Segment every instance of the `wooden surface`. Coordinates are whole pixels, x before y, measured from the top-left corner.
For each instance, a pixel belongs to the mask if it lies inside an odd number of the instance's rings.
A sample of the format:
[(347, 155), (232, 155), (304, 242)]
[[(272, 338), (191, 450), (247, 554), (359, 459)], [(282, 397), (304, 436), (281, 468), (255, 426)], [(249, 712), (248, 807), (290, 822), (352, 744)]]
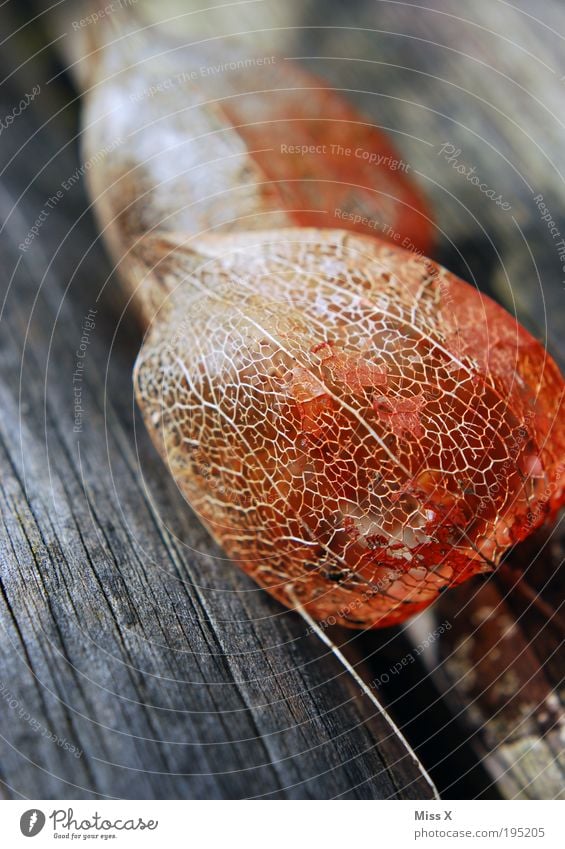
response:
[[(38, 797), (110, 797), (428, 798), (432, 791), (365, 695), (299, 617), (282, 609), (225, 560), (182, 501), (151, 446), (132, 404), (131, 371), (140, 339), (132, 320), (124, 324), (115, 280), (99, 300), (110, 270), (79, 182), (50, 210), (28, 252), (17, 250), (51, 195), (77, 170), (74, 94), (60, 82), (44, 83), (57, 68), (32, 63), (2, 88), (4, 113), (41, 71), (42, 103), (22, 114), (2, 139), (1, 272), (4, 293), (0, 441), (2, 596), (2, 690), (0, 774), (8, 795)], [(81, 378), (82, 432), (74, 432), (74, 376), (85, 317), (92, 316)], [(16, 38), (2, 57), (4, 74), (16, 66), (21, 47)]]
[[(431, 791), (353, 681), (297, 616), (283, 610), (223, 559), (177, 493), (150, 444), (133, 405), (130, 374), (140, 339), (135, 323), (127, 313), (95, 228), (80, 179), (53, 207), (26, 253), (17, 249), (51, 197), (78, 167), (76, 97), (63, 76), (46, 84), (60, 70), (36, 23), (6, 41), (1, 57), (0, 117), (39, 82), (42, 92), (0, 137), (0, 277), (3, 301), (0, 346), (0, 550), (1, 566), (0, 777), (8, 797), (121, 797), (426, 798)], [(565, 12), (557, 3), (521, 5), (542, 24), (502, 3), (482, 1), (461, 13), (461, 5), (435, 1), (432, 12), (397, 3), (299, 4), (294, 11), (303, 27), (277, 33), (278, 52), (296, 57), (349, 93), (375, 122), (387, 129), (431, 200), (439, 227), (436, 257), (484, 290), (493, 292), (562, 354), (562, 286), (555, 248), (531, 198), (542, 192), (565, 234), (563, 203), (562, 52)], [(418, 630), (334, 636), (347, 641), (368, 683), (389, 672), (389, 681), (378, 688), (445, 797), (520, 795), (520, 787), (493, 778), (480, 762), (493, 738), (480, 734), (493, 704), (463, 686), (458, 666), (441, 662), (453, 656), (455, 626), (397, 676), (390, 669), (418, 646)], [(512, 596), (509, 603), (529, 651), (544, 668), (543, 702), (550, 692), (559, 700), (562, 636)], [(437, 152), (443, 142), (463, 150), (462, 159), (512, 203), (514, 220), (464, 182)], [(74, 374), (84, 319), (96, 309), (84, 360), (82, 433), (73, 432)], [(543, 584), (544, 569), (555, 573), (547, 601), (555, 611), (564, 595), (557, 544), (549, 562), (544, 554), (531, 583)], [(461, 587), (445, 612), (439, 606), (423, 635), (446, 617), (457, 626), (470, 598)], [(5, 33), (12, 33), (33, 12), (12, 2), (2, 9)], [(540, 561), (541, 544), (521, 562)], [(63, 747), (65, 741), (79, 749), (80, 758)]]

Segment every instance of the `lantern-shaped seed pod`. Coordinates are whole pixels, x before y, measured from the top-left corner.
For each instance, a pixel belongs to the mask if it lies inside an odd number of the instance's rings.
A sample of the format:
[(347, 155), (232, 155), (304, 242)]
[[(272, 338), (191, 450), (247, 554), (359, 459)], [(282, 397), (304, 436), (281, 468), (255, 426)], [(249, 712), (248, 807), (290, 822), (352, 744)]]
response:
[[(331, 92), (286, 65), (270, 82), (280, 94), (254, 93), (255, 81), (242, 73), (234, 90), (220, 100), (177, 72), (175, 52), (153, 39), (113, 37), (103, 46), (103, 22), (94, 35), (102, 44), (86, 60), (84, 151), (91, 194), (105, 238), (148, 330), (135, 373), (137, 398), (150, 433), (184, 496), (232, 559), (258, 583), (286, 605), (298, 601), (313, 616), (360, 628), (395, 624), (428, 605), (445, 588), (496, 566), (506, 548), (534, 530), (563, 502), (563, 379), (545, 349), (496, 304), (423, 256), (419, 249), (429, 244), (429, 216), (418, 192), (403, 172), (383, 182), (383, 167), (366, 170), (362, 155), (335, 153), (334, 144), (346, 150), (374, 151), (393, 162), (391, 148)], [(334, 211), (359, 209), (359, 219), (338, 217), (368, 234), (379, 231), (366, 207), (371, 197), (387, 197), (397, 243), (411, 246), (411, 253), (372, 236), (295, 224), (339, 223)], [(301, 159), (285, 149), (296, 139), (311, 152)], [(317, 189), (324, 202), (311, 208)], [(286, 119), (294, 132), (282, 137)]]

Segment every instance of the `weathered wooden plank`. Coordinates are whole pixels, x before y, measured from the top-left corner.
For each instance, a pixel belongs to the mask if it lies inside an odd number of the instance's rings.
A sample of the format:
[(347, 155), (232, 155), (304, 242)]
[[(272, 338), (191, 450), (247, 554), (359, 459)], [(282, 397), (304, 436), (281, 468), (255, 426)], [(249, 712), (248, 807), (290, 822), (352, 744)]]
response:
[[(99, 796), (178, 798), (212, 797), (328, 798), (429, 797), (432, 792), (401, 745), (336, 660), (296, 615), (281, 609), (224, 559), (177, 493), (149, 443), (132, 404), (131, 370), (139, 339), (131, 320), (121, 318), (118, 291), (89, 213), (79, 179), (48, 207), (48, 201), (78, 168), (75, 145), (67, 145), (76, 126), (76, 111), (68, 106), (74, 95), (59, 82), (45, 83), (55, 68), (30, 62), (0, 88), (0, 115), (7, 112), (29, 82), (42, 85), (38, 103), (29, 105), (1, 138), (0, 273), (3, 294), (0, 459), (2, 682), (0, 777), (9, 796), (77, 798)], [(0, 56), (5, 76), (17, 66), (22, 44), (17, 37)], [(38, 231), (24, 251), (18, 249), (45, 209)]]
[[(365, 754), (332, 776), (312, 777), (325, 769), (294, 753), (308, 749), (319, 726), (309, 716), (327, 705), (342, 722), (329, 725), (332, 734), (356, 724), (366, 709), (337, 695), (322, 673), (309, 680), (314, 696), (301, 695), (305, 676), (326, 665), (315, 642), (302, 645), (303, 629), (224, 566), (178, 498), (138, 426), (135, 445), (128, 377), (136, 347), (134, 324), (121, 327), (108, 357), (118, 315), (110, 291), (97, 315), (88, 355), (89, 370), (83, 434), (72, 435), (72, 347), (109, 269), (98, 246), (78, 265), (96, 232), (81, 222), (68, 237), (43, 290), (24, 372), (23, 402), (34, 411), (43, 409), (42, 375), (53, 319), (62, 301), (48, 373), (47, 443), (42, 418), (26, 416), (25, 453), (21, 460), (18, 406), (21, 353), (31, 302), (52, 253), (85, 207), (80, 188), (75, 188), (50, 214), (14, 285), (16, 297), (8, 300), (12, 338), (0, 349), (13, 389), (1, 397), (15, 417), (2, 419), (7, 447), (5, 489), (29, 524), (40, 518), (30, 542), (42, 567), (12, 572), (19, 617), (28, 629), (25, 642), (36, 671), (46, 669), (54, 696), (28, 673), (15, 622), (7, 617), (11, 663), (5, 678), (26, 710), (71, 742), (87, 740), (94, 757), (73, 758), (7, 709), (0, 777), (29, 795), (88, 795), (91, 791), (120, 795), (253, 793), (250, 764), (267, 763), (255, 775), (275, 795), (284, 784), (300, 782), (289, 794), (331, 794), (364, 780)], [(555, 244), (532, 199), (541, 192), (561, 229), (563, 155), (561, 117), (563, 11), (559, 3), (521, 3), (526, 14), (484, 0), (462, 11), (456, 2), (403, 4), (360, 2), (287, 5), (278, 26), (299, 26), (271, 34), (278, 53), (306, 57), (303, 62), (330, 79), (388, 131), (430, 197), (441, 229), (436, 256), (453, 270), (499, 297), (538, 333), (547, 332), (552, 349), (563, 352), (561, 275)], [(426, 725), (438, 719), (433, 688), (416, 673), (421, 656), (377, 691), (397, 703), (411, 737), (422, 744), (428, 765), (448, 796), (457, 775), (469, 796), (485, 785), (466, 743), (468, 736), (482, 758), (486, 742), (476, 732), (474, 707), (497, 720), (492, 700), (468, 691), (455, 664), (447, 683), (432, 655), (448, 658), (457, 645), (453, 627), (428, 650), (435, 684), (455, 697), (454, 713), (444, 713), (445, 728)], [(10, 219), (2, 272), (6, 283), (16, 258), (12, 245), (26, 233), (54, 188), (79, 164), (61, 154), (37, 177), (46, 158), (48, 129), (20, 154), (35, 182)], [(522, 611), (519, 596), (503, 602), (504, 586), (494, 607), (517, 618), (521, 644), (542, 661), (546, 688), (560, 682), (559, 634), (547, 629), (536, 610)], [(371, 680), (415, 649), (402, 634), (389, 632), (360, 640)], [(275, 678), (268, 663), (258, 667), (266, 682), (238, 685), (240, 670), (249, 678), (249, 639), (253, 666), (261, 644), (272, 647), (278, 670), (289, 652), (306, 671)], [(439, 152), (444, 143), (461, 150), (460, 159), (513, 205), (511, 215), (485, 199)], [(181, 776), (174, 779), (144, 771), (148, 763), (186, 771), (211, 771), (207, 758), (245, 770), (226, 777)], [(28, 138), (30, 113), (1, 138), (3, 162)], [(22, 190), (18, 159), (3, 176), (5, 212)], [(76, 115), (64, 111), (48, 155), (73, 135)], [(286, 693), (297, 693), (276, 720), (267, 704), (281, 680)], [(20, 72), (11, 99), (31, 90), (38, 78), (28, 64)], [(147, 737), (166, 736), (174, 742), (165, 747), (128, 737), (134, 718)], [(27, 564), (30, 548), (19, 525), (10, 528), (18, 551)], [(85, 719), (61, 704), (70, 681)], [(51, 97), (38, 97), (32, 115), (48, 119), (53, 111)], [(2, 58), (10, 70), (19, 64), (22, 48), (32, 53), (21, 35), (17, 49)], [(199, 653), (216, 640), (240, 659)], [(54, 570), (49, 559), (68, 544), (69, 566)], [(34, 609), (23, 590), (36, 582), (45, 602)], [(241, 8), (232, 22), (224, 9), (218, 17), (225, 29), (242, 30)], [(158, 534), (154, 515), (164, 518), (181, 542)], [(304, 734), (290, 729), (296, 709), (311, 722)], [(476, 590), (458, 589), (459, 611), (467, 611)], [(78, 607), (73, 630), (63, 618), (68, 598)], [(558, 571), (549, 602), (557, 607), (564, 594)], [(60, 662), (68, 649), (79, 671), (93, 664), (89, 678)], [(146, 475), (146, 488), (136, 485), (137, 449)], [(212, 714), (182, 714), (191, 700)], [(88, 494), (76, 469), (78, 439)], [(500, 715), (518, 732), (513, 705)], [(105, 398), (108, 402), (108, 450), (102, 429)], [(61, 776), (71, 776), (88, 791), (63, 785)], [(423, 629), (426, 635), (446, 617), (438, 606), (436, 620)], [(49, 614), (48, 601), (61, 619), (59, 635)], [(151, 701), (158, 707), (135, 711), (133, 701)], [(245, 610), (256, 625), (251, 637), (245, 628)], [(98, 573), (107, 587), (108, 599), (95, 587)], [(67, 299), (60, 293), (77, 267)], [(137, 595), (143, 596), (143, 620), (138, 616)], [(110, 362), (108, 389), (103, 385), (106, 361)], [(503, 792), (515, 795), (511, 774)], [(204, 554), (194, 558), (186, 548), (191, 544)], [(279, 622), (288, 646), (279, 648)], [(104, 691), (123, 688), (123, 700)], [(109, 767), (104, 761), (121, 760), (125, 767)], [(116, 482), (104, 480), (111, 463)], [(20, 479), (25, 471), (27, 488), (24, 499)], [(504, 658), (499, 673), (514, 665)], [(185, 659), (187, 644), (196, 655)], [(53, 477), (47, 473), (47, 448)]]
[[(174, 19), (192, 37), (234, 33), (251, 55), (257, 42), (287, 57), (294, 57), (344, 91), (375, 123), (389, 132), (405, 162), (428, 196), (437, 226), (436, 259), (506, 305), (565, 364), (563, 279), (565, 170), (563, 111), (565, 10), (561, 2), (524, 0), (512, 5), (484, 0), (463, 7), (456, 0), (404, 3), (363, 0), (320, 6), (315, 3), (292, 5), (261, 4), (261, 18), (255, 27), (251, 8), (242, 8), (237, 22), (223, 11)], [(453, 755), (468, 740), (491, 774), (491, 780), (505, 796), (550, 797), (561, 793), (565, 778), (559, 741), (563, 719), (563, 629), (560, 617), (565, 588), (561, 557), (563, 532), (555, 530), (551, 547), (537, 537), (511, 557), (522, 577), (520, 590), (505, 572), (485, 582), (468, 584), (449, 594), (406, 632), (408, 639), (371, 637), (366, 652), (379, 646), (380, 669), (374, 670), (381, 692), (395, 700), (416, 684), (406, 680), (413, 661), (396, 676), (390, 672), (399, 659), (410, 657), (446, 619), (452, 626), (422, 653), (434, 682), (451, 708), (449, 723), (460, 725)], [(440, 745), (427, 756), (426, 764), (441, 775), (447, 771)], [(276, 29), (270, 33), (265, 21), (270, 15)], [(444, 794), (454, 789), (440, 780)], [(180, 8), (171, 0), (170, 13)]]

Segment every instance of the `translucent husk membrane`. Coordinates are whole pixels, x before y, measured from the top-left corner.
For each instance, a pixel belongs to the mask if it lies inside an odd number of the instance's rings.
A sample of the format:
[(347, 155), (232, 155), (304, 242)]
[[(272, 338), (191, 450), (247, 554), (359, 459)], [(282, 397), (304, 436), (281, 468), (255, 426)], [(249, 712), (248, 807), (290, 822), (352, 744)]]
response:
[(423, 608), (442, 590), (496, 565), (507, 547), (528, 535), (563, 501), (563, 381), (543, 347), (500, 307), (434, 263), (371, 238), (335, 231), (288, 229), (280, 231), (201, 240), (197, 254), (174, 236), (152, 240), (153, 278), (183, 281), (165, 297), (153, 317), (136, 368), (136, 393), (148, 428), (180, 490), (232, 559), (283, 603), (288, 603), (288, 587), (313, 616), (359, 627), (394, 624)]
[[(187, 81), (159, 89), (180, 67), (160, 43), (133, 41), (135, 58), (124, 68), (124, 46), (117, 38), (95, 54), (86, 102), (84, 139), (90, 189), (104, 235), (148, 331), (134, 372), (137, 397), (148, 429), (179, 489), (234, 562), (284, 604), (300, 603), (315, 618), (360, 628), (394, 624), (425, 607), (445, 588), (496, 566), (506, 548), (532, 532), (563, 502), (563, 379), (547, 352), (502, 308), (420, 254), (418, 246), (429, 243), (429, 220), (423, 202), (405, 175), (388, 176), (383, 192), (382, 171), (351, 170), (352, 160), (326, 156), (309, 157), (307, 170), (280, 159), (281, 120), (288, 116), (303, 138), (316, 140), (319, 127), (370, 146), (379, 144), (327, 90), (318, 96), (308, 76), (303, 81), (314, 111), (307, 112), (294, 70), (288, 91), (276, 96), (238, 94), (256, 89), (256, 79), (242, 76), (231, 83), (239, 96), (220, 103), (215, 91)], [(346, 182), (348, 206), (365, 209), (372, 194), (381, 213), (389, 209), (400, 238), (416, 250), (410, 252), (373, 237), (295, 225), (317, 223), (342, 202)], [(269, 121), (256, 127), (269, 102)]]

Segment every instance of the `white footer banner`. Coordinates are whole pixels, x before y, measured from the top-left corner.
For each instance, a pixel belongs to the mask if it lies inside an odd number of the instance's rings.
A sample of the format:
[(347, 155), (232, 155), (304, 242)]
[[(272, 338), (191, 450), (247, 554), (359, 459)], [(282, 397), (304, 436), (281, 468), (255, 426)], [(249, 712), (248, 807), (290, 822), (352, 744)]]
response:
[(236, 841), (248, 849), (297, 849), (359, 845), (380, 848), (403, 849), (408, 846), (443, 847), (534, 847), (541, 849), (562, 849), (565, 845), (564, 825), (565, 803), (553, 801), (450, 801), (434, 802), (384, 801), (234, 801), (96, 800), (92, 801), (0, 801), (1, 846), (83, 845), (127, 847), (133, 846), (184, 847), (229, 847)]

